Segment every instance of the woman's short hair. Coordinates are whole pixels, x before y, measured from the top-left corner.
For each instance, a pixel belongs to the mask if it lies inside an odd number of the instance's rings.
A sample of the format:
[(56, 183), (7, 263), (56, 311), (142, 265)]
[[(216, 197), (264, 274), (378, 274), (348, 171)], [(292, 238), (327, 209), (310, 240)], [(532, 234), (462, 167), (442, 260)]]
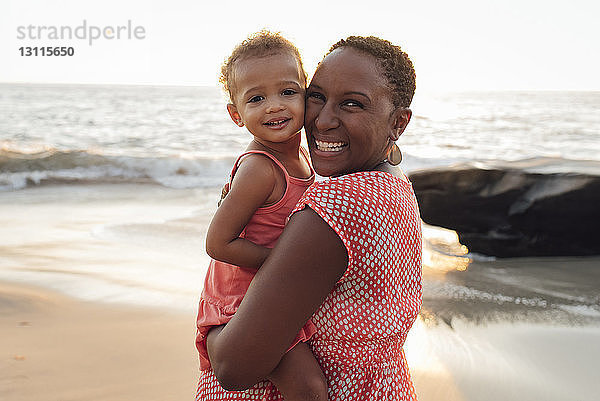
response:
[(299, 69), (306, 85), (307, 75), (304, 69), (300, 54), (298, 50), (292, 43), (277, 32), (271, 32), (267, 30), (262, 30), (251, 35), (236, 46), (227, 60), (223, 63), (219, 80), (225, 90), (228, 94), (231, 101), (233, 101), (235, 89), (235, 84), (234, 67), (237, 62), (244, 59), (252, 57), (263, 57), (287, 52), (295, 57), (298, 63)]
[(381, 39), (373, 36), (366, 37), (358, 36), (349, 36), (348, 38), (340, 40), (332, 46), (327, 54), (341, 47), (350, 47), (362, 51), (371, 55), (377, 60), (388, 83), (392, 94), (392, 101), (395, 107), (409, 107), (412, 101), (414, 95), (416, 84), (416, 76), (413, 64), (406, 53), (399, 47), (386, 40)]

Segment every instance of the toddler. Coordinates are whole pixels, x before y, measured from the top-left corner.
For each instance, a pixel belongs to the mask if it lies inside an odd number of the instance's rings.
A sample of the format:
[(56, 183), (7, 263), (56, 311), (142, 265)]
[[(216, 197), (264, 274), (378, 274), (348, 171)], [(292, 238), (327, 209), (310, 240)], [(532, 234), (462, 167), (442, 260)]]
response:
[[(315, 181), (306, 150), (300, 147), (300, 133), (304, 120), (306, 77), (298, 51), (294, 45), (279, 35), (263, 31), (249, 38), (236, 47), (222, 68), (221, 81), (230, 98), (227, 110), (234, 123), (241, 127), (245, 126), (253, 137), (245, 152), (237, 158), (232, 169), (227, 196), (223, 197), (208, 229), (206, 247), (208, 254), (213, 258), (208, 269), (198, 311), (196, 344), (200, 355), (201, 370), (211, 370), (209, 357), (212, 343), (237, 310), (253, 277), (264, 261), (280, 235), (291, 211), (302, 194)], [(273, 383), (286, 400), (327, 399), (326, 381), (319, 365), (306, 343), (316, 329), (310, 320), (298, 334), (294, 343), (268, 378)], [(198, 397), (202, 399), (201, 388)]]

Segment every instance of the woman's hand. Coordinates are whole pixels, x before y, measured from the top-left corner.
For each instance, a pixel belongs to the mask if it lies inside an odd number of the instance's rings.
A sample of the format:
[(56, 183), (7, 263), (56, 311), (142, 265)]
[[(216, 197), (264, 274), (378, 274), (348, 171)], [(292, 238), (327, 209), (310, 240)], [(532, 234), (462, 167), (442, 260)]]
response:
[(219, 207), (229, 192), (229, 188), (230, 186), (228, 181), (223, 187), (221, 192), (221, 196), (218, 202), (218, 207)]
[(319, 215), (308, 207), (293, 215), (271, 253), (254, 278), (238, 310), (232, 319), (215, 339), (209, 351), (212, 366), (221, 385), (228, 390), (240, 390), (248, 388), (267, 377), (277, 365), (301, 328), (320, 305), (346, 270), (348, 262), (347, 250), (339, 237)]

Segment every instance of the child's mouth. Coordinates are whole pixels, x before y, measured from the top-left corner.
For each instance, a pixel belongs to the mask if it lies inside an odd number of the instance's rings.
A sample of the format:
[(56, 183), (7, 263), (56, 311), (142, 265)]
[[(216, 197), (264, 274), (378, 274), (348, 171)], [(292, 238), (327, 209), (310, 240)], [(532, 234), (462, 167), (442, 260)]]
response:
[(279, 119), (274, 119), (262, 124), (270, 128), (279, 129), (280, 129), (286, 126), (291, 119), (289, 118), (277, 118)]

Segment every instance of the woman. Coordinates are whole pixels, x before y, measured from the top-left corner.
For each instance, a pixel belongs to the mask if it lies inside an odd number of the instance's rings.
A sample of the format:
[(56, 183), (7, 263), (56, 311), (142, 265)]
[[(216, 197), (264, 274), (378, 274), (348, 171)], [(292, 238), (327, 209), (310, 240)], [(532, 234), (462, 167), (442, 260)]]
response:
[(238, 399), (280, 399), (278, 393), (263, 381), (278, 364), (299, 330), (311, 316), (317, 330), (310, 345), (326, 376), (329, 400), (407, 400), (416, 399), (402, 348), (405, 338), (421, 307), (421, 228), (417, 204), (411, 185), (399, 169), (391, 165), (399, 163), (401, 156), (395, 143), (412, 117), (409, 108), (415, 88), (414, 69), (406, 54), (389, 42), (376, 38), (350, 37), (335, 44), (318, 67), (307, 91), (305, 126), (313, 167), (319, 175), (334, 177), (311, 186), (300, 200), (276, 246), (255, 277), (238, 311), (215, 340), (209, 351), (215, 376), (201, 378), (198, 399), (233, 399), (217, 386), (216, 379), (228, 390), (241, 390), (255, 386)]

